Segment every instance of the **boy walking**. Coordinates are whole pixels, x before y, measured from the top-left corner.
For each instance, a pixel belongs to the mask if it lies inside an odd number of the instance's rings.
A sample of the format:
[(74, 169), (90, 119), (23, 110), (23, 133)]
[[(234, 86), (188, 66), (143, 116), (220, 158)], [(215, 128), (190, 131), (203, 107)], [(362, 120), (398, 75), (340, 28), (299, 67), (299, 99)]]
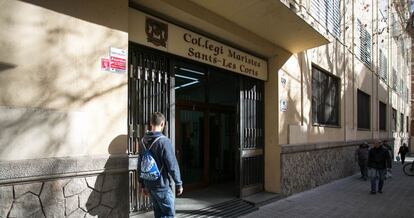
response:
[[(174, 196), (172, 192), (172, 185), (170, 180), (170, 176), (175, 181), (176, 195), (182, 195), (183, 190), (179, 167), (175, 155), (175, 153), (170, 140), (162, 134), (165, 124), (165, 118), (163, 114), (156, 111), (152, 116), (150, 121), (151, 131), (146, 133), (142, 140), (140, 148), (140, 158), (138, 164), (138, 170), (139, 180), (142, 185), (144, 194), (149, 195), (153, 205), (154, 215), (157, 218), (161, 218), (174, 217), (175, 212), (174, 201)], [(153, 163), (155, 159), (156, 166), (142, 166), (142, 164)], [(144, 172), (145, 168), (149, 169)], [(158, 168), (155, 171), (154, 168)]]

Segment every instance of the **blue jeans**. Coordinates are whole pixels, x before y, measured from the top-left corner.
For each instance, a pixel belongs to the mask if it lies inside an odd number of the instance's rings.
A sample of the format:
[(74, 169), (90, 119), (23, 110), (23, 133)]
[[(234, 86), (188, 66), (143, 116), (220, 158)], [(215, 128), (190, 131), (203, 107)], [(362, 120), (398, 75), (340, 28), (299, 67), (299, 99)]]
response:
[(150, 190), (149, 192), (151, 200), (153, 205), (154, 213), (155, 218), (165, 218), (174, 217), (175, 212), (174, 201), (174, 196), (170, 188), (166, 189), (168, 190), (161, 190), (163, 191), (155, 190)]
[[(371, 191), (375, 192), (377, 191), (375, 190), (382, 191), (382, 187), (383, 188), (386, 171), (386, 169), (373, 169), (371, 168), (373, 175), (371, 175)], [(377, 180), (379, 180), (378, 185), (378, 190), (377, 187)]]

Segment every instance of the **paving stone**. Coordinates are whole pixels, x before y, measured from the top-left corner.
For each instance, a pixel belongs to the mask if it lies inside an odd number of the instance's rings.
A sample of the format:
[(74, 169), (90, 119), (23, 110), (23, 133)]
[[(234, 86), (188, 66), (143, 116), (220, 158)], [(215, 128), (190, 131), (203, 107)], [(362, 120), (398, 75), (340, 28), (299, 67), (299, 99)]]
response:
[(89, 211), (93, 209), (99, 205), (100, 203), (101, 197), (101, 193), (98, 192), (89, 188), (86, 188), (80, 195), (79, 193), (79, 198), (80, 208), (84, 210), (85, 211)]
[(71, 179), (68, 184), (65, 185), (63, 189), (64, 189), (64, 196), (67, 197), (68, 197), (79, 194), (80, 193), (88, 187), (84, 178), (73, 178), (75, 179)]
[(0, 217), (6, 217), (12, 205), (13, 201), (13, 186), (3, 186), (1, 187), (0, 188)]
[(86, 177), (86, 180), (88, 187), (94, 189), (98, 191), (102, 191), (102, 187), (104, 180), (104, 174), (102, 174), (102, 175), (90, 177)]
[(100, 205), (100, 206), (97, 207), (88, 212), (86, 216), (84, 217), (99, 217), (97, 218), (104, 217), (108, 217), (111, 211), (111, 209), (105, 206)]
[(42, 210), (40, 202), (38, 196), (35, 195), (31, 193), (26, 193), (15, 200), (15, 201), (10, 212), (9, 217), (26, 217), (30, 216), (36, 212)]
[(65, 214), (67, 215), (71, 214), (76, 210), (79, 208), (79, 200), (78, 195), (74, 195), (74, 196), (69, 197), (65, 199)]
[(83, 218), (86, 214), (87, 213), (81, 210), (82, 209), (78, 209), (72, 213), (71, 214), (66, 217), (68, 218)]
[(30, 191), (31, 192), (37, 195), (39, 195), (42, 187), (43, 182), (37, 182), (33, 183), (17, 185), (14, 186), (15, 196), (18, 197)]
[(45, 218), (45, 215), (44, 215), (42, 210), (40, 210), (36, 212), (30, 216), (28, 217), (31, 218)]
[(69, 181), (66, 180), (57, 180), (53, 181), (45, 182), (42, 191), (40, 195), (40, 197), (46, 217), (64, 217), (65, 215), (65, 203), (64, 199), (63, 190), (64, 185)]
[(414, 199), (414, 187), (413, 178), (404, 175), (400, 164), (395, 163), (393, 169), (393, 179), (386, 179), (382, 194), (370, 195), (370, 182), (359, 179), (360, 175), (355, 175), (323, 185), (308, 191), (296, 194), (286, 198), (261, 207), (259, 210), (245, 216), (249, 218), (268, 217), (301, 217), (305, 218), (322, 217), (330, 218), (335, 217), (382, 217), (386, 218), (403, 217), (414, 217), (414, 209), (413, 205)]

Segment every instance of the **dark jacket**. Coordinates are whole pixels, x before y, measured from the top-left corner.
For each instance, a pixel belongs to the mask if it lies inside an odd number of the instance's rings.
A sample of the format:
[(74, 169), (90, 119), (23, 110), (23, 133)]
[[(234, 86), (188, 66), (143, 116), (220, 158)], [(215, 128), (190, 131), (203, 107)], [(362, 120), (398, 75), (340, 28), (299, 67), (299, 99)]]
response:
[(389, 162), (391, 158), (390, 157), (389, 151), (384, 147), (382, 146), (380, 146), (376, 148), (374, 147), (370, 149), (368, 159), (368, 167), (378, 169), (386, 169), (387, 167), (387, 162)]
[(366, 163), (368, 161), (369, 147), (367, 146), (363, 146), (359, 148), (356, 151), (356, 160), (360, 163)]
[[(158, 179), (154, 181), (150, 181), (139, 179), (140, 183), (148, 190), (164, 190), (172, 187), (170, 176), (174, 181), (177, 188), (181, 188), (182, 184), (179, 167), (176, 159), (174, 150), (170, 140), (166, 136), (158, 140), (151, 148), (151, 153), (156, 162), (161, 175)], [(161, 132), (147, 132), (144, 137), (143, 140), (148, 150), (150, 146), (155, 139), (163, 135)], [(139, 157), (138, 164), (138, 175), (140, 175), (141, 160)], [(140, 154), (142, 154), (144, 150), (143, 146), (140, 142)]]
[(401, 156), (405, 156), (408, 152), (408, 147), (406, 146), (401, 146), (399, 149), (398, 155), (399, 154), (401, 154)]

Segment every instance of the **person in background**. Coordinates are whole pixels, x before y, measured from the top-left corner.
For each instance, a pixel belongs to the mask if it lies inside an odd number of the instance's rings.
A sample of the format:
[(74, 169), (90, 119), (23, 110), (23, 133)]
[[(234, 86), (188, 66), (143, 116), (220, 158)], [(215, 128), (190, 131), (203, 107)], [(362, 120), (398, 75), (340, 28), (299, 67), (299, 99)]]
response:
[[(369, 175), (371, 179), (371, 194), (376, 194), (376, 192), (381, 193), (383, 193), (383, 189), (386, 171), (387, 165), (391, 158), (390, 157), (389, 151), (383, 146), (381, 141), (377, 140), (374, 144), (374, 147), (369, 150), (368, 161)], [(377, 184), (377, 179), (378, 181), (378, 187)]]
[(386, 141), (385, 140), (382, 144), (386, 149), (388, 152), (390, 157), (386, 164), (387, 165), (386, 176), (385, 174), (385, 179), (393, 177), (392, 176), (392, 165), (394, 157), (394, 154), (393, 149), (390, 145), (386, 143)]
[(361, 175), (361, 179), (365, 180), (366, 182), (368, 175), (368, 160), (369, 146), (367, 142), (365, 142), (359, 146), (355, 153), (355, 158), (360, 168)]
[(405, 162), (405, 157), (408, 152), (408, 148), (406, 144), (405, 143), (401, 146), (400, 146), (398, 154), (401, 156), (401, 161), (403, 165)]

